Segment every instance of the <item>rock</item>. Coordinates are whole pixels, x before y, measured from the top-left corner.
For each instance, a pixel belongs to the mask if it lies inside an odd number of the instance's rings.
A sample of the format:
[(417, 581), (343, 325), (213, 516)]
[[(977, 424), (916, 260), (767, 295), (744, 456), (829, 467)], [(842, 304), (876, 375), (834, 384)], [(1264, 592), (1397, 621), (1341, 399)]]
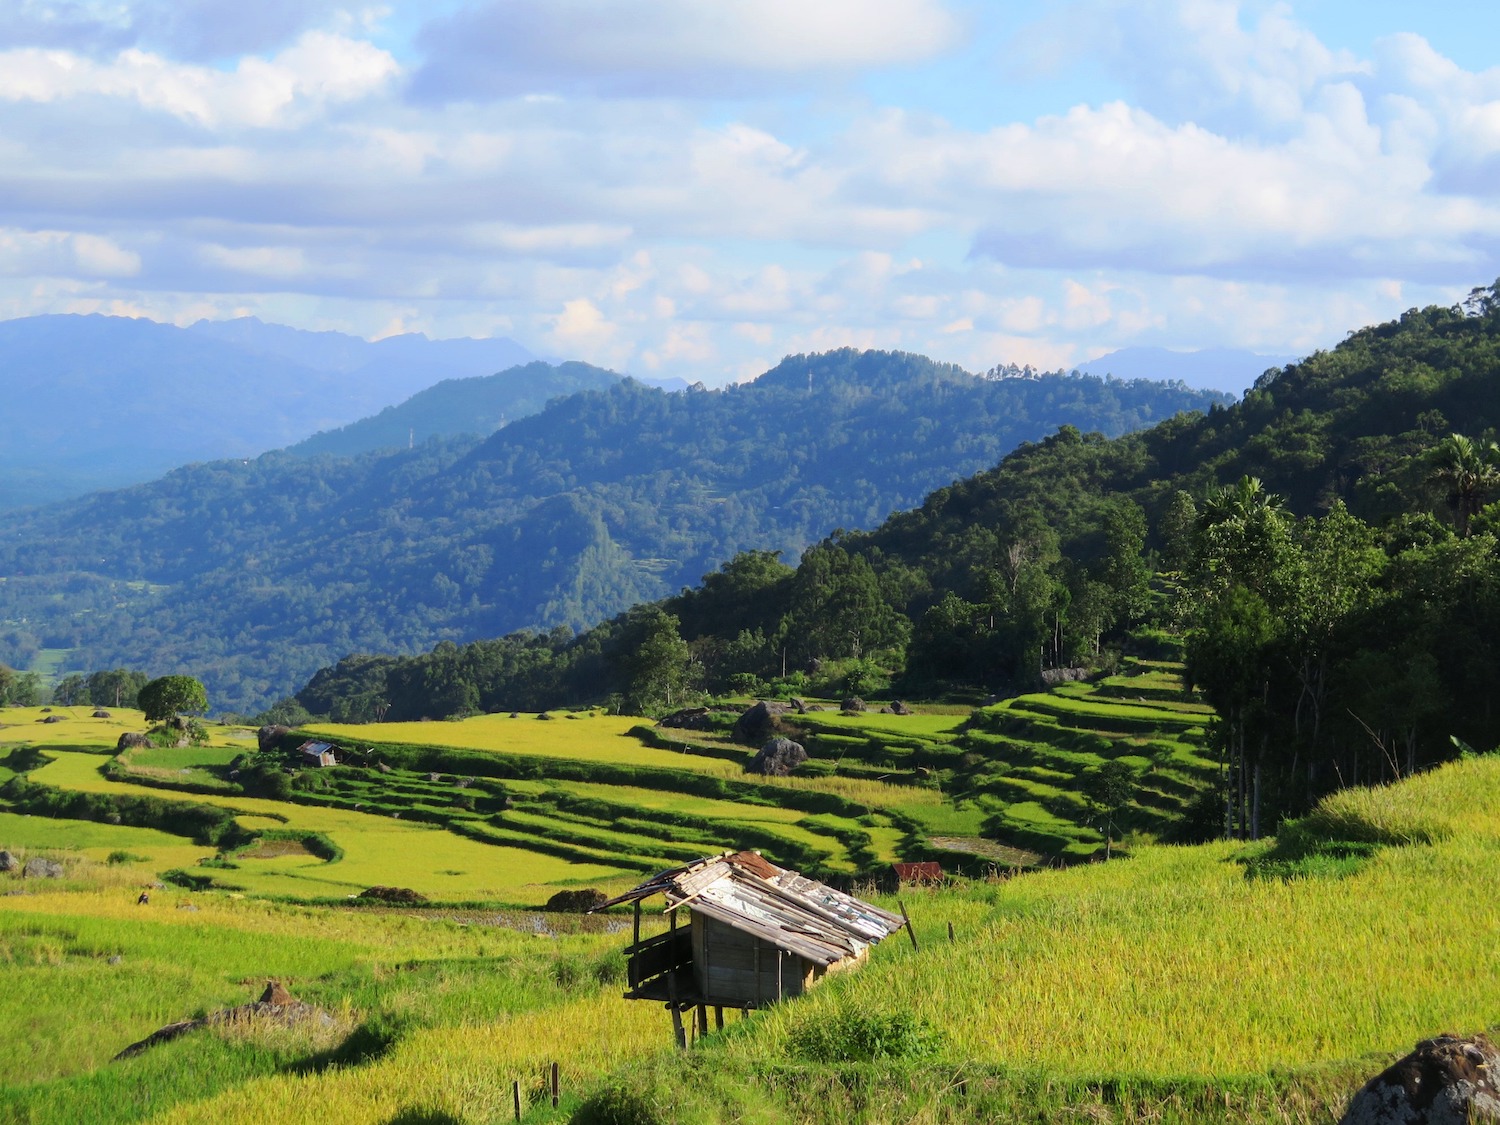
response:
[(357, 897), (361, 899), (365, 899), (400, 905), (416, 905), (428, 902), (428, 898), (413, 889), (381, 886), (376, 885), (360, 893)]
[(909, 707), (902, 700), (895, 700), (891, 705), (891, 713), (898, 715), (909, 715), (913, 713)]
[(867, 708), (866, 704), (859, 696), (851, 696), (842, 700), (841, 707), (841, 711), (848, 713), (866, 712)]
[(434, 772), (429, 772), (428, 777), (429, 783), (435, 784), (442, 783), (443, 777), (440, 773)]
[(879, 714), (888, 715), (894, 714), (892, 707), (888, 705), (884, 705), (879, 710)]
[(566, 890), (556, 893), (546, 902), (545, 910), (552, 912), (585, 913), (609, 901), (605, 893), (597, 889), (590, 889)]
[(774, 776), (787, 776), (809, 758), (803, 746), (786, 738), (774, 738), (765, 743), (747, 768), (751, 772)]
[(92, 718), (101, 718), (105, 719), (113, 717), (109, 711), (102, 709), (96, 709), (92, 714)]
[(48, 713), (52, 712), (53, 708), (49, 706), (41, 707), (41, 711), (44, 713)]
[(1446, 1035), (1417, 1043), (1415, 1050), (1369, 1081), (1351, 1101), (1339, 1125), (1463, 1125), (1467, 1123), (1500, 1122), (1500, 1082), (1495, 1075), (1500, 1066), (1500, 1050), (1481, 1034), (1469, 1040)]
[(42, 720), (43, 723), (49, 724), (60, 723), (65, 721), (64, 717), (59, 715), (53, 714)]
[(758, 701), (738, 717), (731, 734), (735, 740), (750, 745), (762, 744), (765, 740), (778, 734), (780, 730), (780, 720), (787, 710), (786, 704), (763, 701)]
[(260, 727), (257, 731), (257, 739), (258, 749), (263, 752), (274, 748), (279, 742), (282, 737), (290, 733), (290, 728), (284, 725), (276, 724), (270, 724)]
[(383, 774), (389, 774), (393, 772), (393, 768), (382, 761), (377, 763), (377, 770)]
[(113, 966), (122, 963), (123, 959), (121, 955), (116, 954), (111, 956), (107, 960), (107, 964)]
[(117, 751), (121, 751), (133, 748), (145, 748), (151, 746), (151, 742), (145, 734), (136, 732), (125, 732), (119, 736), (116, 747)]
[(61, 862), (41, 857), (34, 857), (26, 861), (23, 871), (23, 876), (27, 878), (44, 878), (55, 879), (62, 878), (64, 874), (64, 868)]
[(280, 981), (272, 979), (267, 981), (267, 985), (258, 1002), (264, 1004), (280, 1007), (292, 1004), (296, 1001)]
[(1086, 681), (1092, 673), (1090, 669), (1083, 667), (1064, 668), (1044, 669), (1041, 674), (1043, 684), (1049, 687), (1064, 683)]
[(679, 710), (660, 719), (657, 726), (678, 729), (706, 730), (712, 726), (707, 707), (694, 707)]
[(469, 777), (456, 777), (453, 781), (454, 787), (461, 789), (466, 789), (473, 783), (473, 779)]
[(20, 861), (11, 853), (7, 850), (0, 850), (0, 873), (6, 873), (14, 871), (20, 867)]

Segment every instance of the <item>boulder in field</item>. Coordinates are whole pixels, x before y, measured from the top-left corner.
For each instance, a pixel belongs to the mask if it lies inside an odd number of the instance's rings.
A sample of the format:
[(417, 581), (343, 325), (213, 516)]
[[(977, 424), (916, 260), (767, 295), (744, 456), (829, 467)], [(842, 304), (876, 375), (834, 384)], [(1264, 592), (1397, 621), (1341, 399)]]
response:
[(12, 853), (7, 850), (0, 850), (0, 873), (8, 873), (17, 869), (21, 866), (20, 862)]
[(758, 701), (740, 715), (734, 726), (732, 734), (735, 741), (751, 745), (757, 745), (774, 736), (780, 731), (780, 718), (787, 713), (787, 705), (778, 702)]
[(112, 716), (111, 712), (103, 709), (96, 709), (92, 714), (92, 718), (111, 718)]
[(857, 696), (851, 696), (844, 699), (841, 704), (841, 711), (848, 713), (853, 713), (864, 712), (868, 709), (864, 700)]
[(1482, 1034), (1467, 1039), (1446, 1035), (1419, 1042), (1414, 1050), (1368, 1082), (1350, 1102), (1339, 1125), (1464, 1125), (1500, 1121), (1500, 1050)]
[(747, 768), (751, 772), (772, 776), (788, 776), (800, 765), (807, 760), (808, 756), (802, 745), (785, 738), (775, 738), (766, 742)]
[(679, 710), (662, 718), (658, 722), (658, 726), (677, 729), (689, 729), (700, 730), (709, 729), (712, 724), (709, 715), (709, 710), (705, 707), (694, 707)]
[(117, 751), (135, 748), (146, 748), (152, 745), (149, 738), (145, 734), (137, 732), (125, 732), (119, 736), (116, 747)]
[(64, 874), (64, 868), (61, 862), (41, 857), (34, 857), (27, 860), (24, 866), (23, 875), (27, 878), (44, 878), (55, 879), (62, 878)]
[(360, 893), (359, 898), (372, 900), (399, 905), (420, 905), (429, 901), (425, 895), (408, 888), (389, 887), (376, 885)]
[(590, 888), (586, 889), (564, 890), (556, 893), (547, 901), (545, 909), (551, 912), (586, 913), (608, 901), (608, 897), (599, 889)]
[(42, 720), (43, 723), (50, 724), (65, 722), (65, 717), (55, 714), (53, 714)]
[(259, 728), (257, 732), (257, 741), (259, 750), (264, 752), (275, 747), (282, 737), (290, 733), (290, 727), (278, 724), (268, 724)]

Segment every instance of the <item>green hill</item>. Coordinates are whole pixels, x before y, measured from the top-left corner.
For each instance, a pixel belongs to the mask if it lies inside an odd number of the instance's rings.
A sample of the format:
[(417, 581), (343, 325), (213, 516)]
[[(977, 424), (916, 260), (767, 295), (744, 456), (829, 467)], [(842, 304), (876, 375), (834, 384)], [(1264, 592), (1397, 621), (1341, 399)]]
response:
[(669, 394), (628, 380), (559, 400), (483, 440), (433, 440), (414, 449), (342, 459), (275, 453), (257, 459), (187, 466), (153, 483), (13, 516), (0, 551), (0, 660), (23, 668), (37, 649), (68, 649), (67, 670), (144, 665), (150, 672), (189, 671), (205, 680), (215, 709), (256, 711), (350, 651), (412, 653), (442, 640), (466, 641), (521, 629), (585, 628), (630, 606), (677, 591), (743, 548), (797, 552), (835, 527), (871, 526), (940, 485), (992, 464), (1021, 441), (1035, 440), (1065, 423), (1116, 433), (1219, 400), (1181, 386), (1064, 376), (992, 380), (908, 354), (845, 351), (792, 358), (749, 385)]

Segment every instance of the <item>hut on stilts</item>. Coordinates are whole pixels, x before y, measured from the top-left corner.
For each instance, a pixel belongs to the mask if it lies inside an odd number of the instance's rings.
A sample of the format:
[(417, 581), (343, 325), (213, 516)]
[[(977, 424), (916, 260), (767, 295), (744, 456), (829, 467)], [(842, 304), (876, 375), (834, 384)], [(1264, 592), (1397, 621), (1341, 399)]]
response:
[[(659, 874), (595, 909), (633, 901), (635, 909), (633, 941), (628, 950), (628, 999), (662, 1002), (670, 1010), (679, 1047), (687, 1045), (682, 1013), (696, 1009), (698, 1029), (706, 1029), (708, 1008), (714, 1008), (716, 1026), (722, 1028), (725, 1007), (749, 1011), (804, 992), (827, 974), (860, 964), (867, 958), (869, 947), (903, 927), (903, 918), (767, 861), (757, 852), (743, 851), (706, 858)], [(671, 929), (643, 940), (640, 935), (642, 900), (664, 894)]]

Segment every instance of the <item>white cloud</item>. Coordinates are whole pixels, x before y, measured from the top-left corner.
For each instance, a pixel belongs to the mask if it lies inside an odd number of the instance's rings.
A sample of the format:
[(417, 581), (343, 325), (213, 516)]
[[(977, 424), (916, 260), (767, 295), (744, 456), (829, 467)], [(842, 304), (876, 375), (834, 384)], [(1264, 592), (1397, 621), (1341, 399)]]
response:
[(0, 274), (11, 276), (41, 275), (50, 277), (129, 278), (140, 273), (142, 262), (138, 253), (124, 248), (110, 238), (90, 233), (52, 230), (32, 231), (0, 227)]
[(384, 88), (399, 70), (392, 56), (371, 44), (322, 32), (308, 32), (274, 58), (245, 57), (232, 72), (177, 62), (132, 47), (103, 63), (66, 50), (23, 48), (0, 52), (0, 100), (46, 102), (92, 96), (126, 100), (201, 126), (291, 127), (324, 105), (357, 100)]

